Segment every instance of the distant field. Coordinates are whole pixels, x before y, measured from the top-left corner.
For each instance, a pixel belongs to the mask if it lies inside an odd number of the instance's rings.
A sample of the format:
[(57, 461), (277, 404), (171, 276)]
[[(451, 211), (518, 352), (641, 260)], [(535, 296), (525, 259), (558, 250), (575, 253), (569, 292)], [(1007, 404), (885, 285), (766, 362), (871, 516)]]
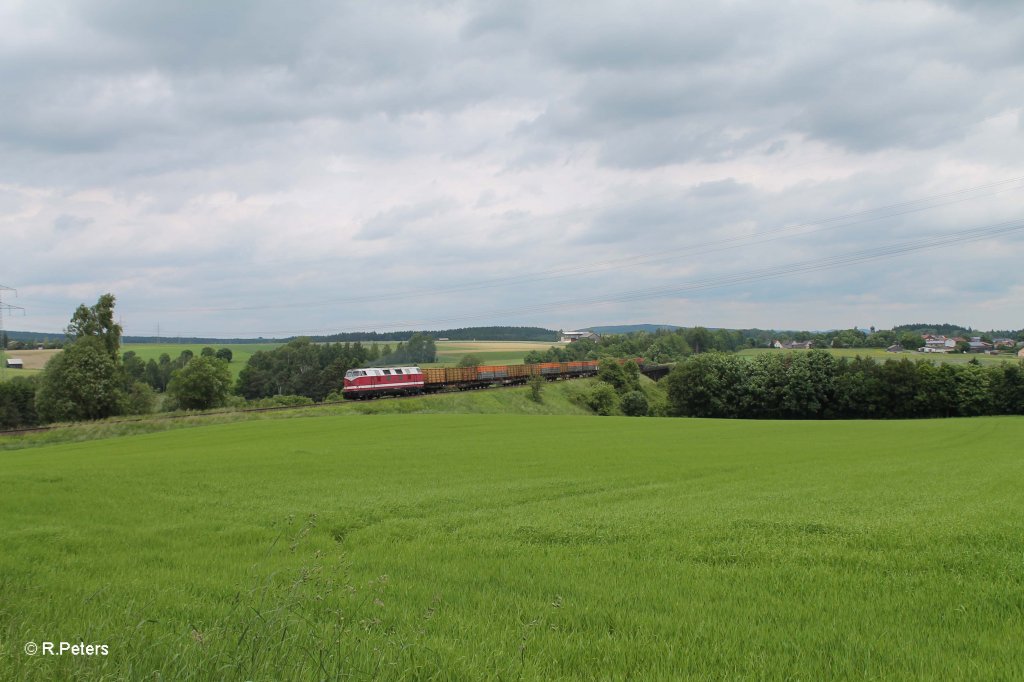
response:
[[(438, 365), (453, 365), (458, 363), (464, 355), (471, 353), (480, 356), (486, 362), (496, 364), (519, 364), (530, 350), (545, 350), (558, 343), (537, 342), (481, 341), (442, 341), (436, 343), (438, 354)], [(166, 353), (175, 359), (183, 350), (188, 349), (197, 355), (207, 344), (124, 344), (122, 348), (122, 353), (133, 349), (143, 360), (158, 359), (161, 353)], [(260, 350), (271, 350), (283, 344), (276, 343), (265, 344), (208, 344), (216, 350), (223, 347), (231, 348), (233, 355), (232, 368), (235, 378), (252, 354)], [(393, 350), (399, 342), (363, 341), (364, 346), (390, 346)]]
[[(906, 358), (913, 360), (927, 360), (958, 364), (964, 364), (975, 358), (983, 364), (996, 364), (1006, 361), (1015, 361), (1019, 359), (1014, 355), (994, 355), (953, 353), (949, 354), (937, 353), (923, 353), (912, 351), (900, 353), (890, 353), (882, 349), (829, 349), (824, 350), (838, 357), (852, 358), (857, 356), (864, 357), (869, 357), (879, 361)], [(756, 349), (747, 349), (737, 352), (742, 356), (752, 357), (764, 353), (799, 353), (807, 351), (793, 350), (784, 350), (760, 348)]]
[(61, 351), (58, 349), (49, 349), (47, 350), (23, 350), (0, 352), (0, 357), (4, 362), (8, 358), (17, 358), (23, 360), (25, 370), (40, 370), (44, 368), (49, 359)]
[(486, 364), (522, 364), (524, 356), (531, 350), (544, 351), (553, 346), (561, 346), (565, 344), (551, 342), (465, 341), (441, 341), (436, 343), (439, 365), (455, 365), (467, 354), (478, 355)]
[[(8, 379), (20, 376), (33, 376), (39, 374), (45, 365), (52, 356), (61, 351), (57, 350), (21, 350), (15, 351), (0, 352), (0, 377)], [(6, 369), (6, 358), (17, 358), (23, 360), (24, 368), (19, 370), (15, 369)]]
[[(355, 415), (239, 423), (2, 453), (0, 465), (0, 664), (5, 679), (524, 679), (747, 679), (751, 680), (904, 679), (1024, 679), (1024, 565), (1021, 554), (1024, 417), (897, 422), (742, 422), (508, 415)], [(107, 657), (27, 656), (23, 643), (61, 640), (108, 645)]]
[[(428, 366), (456, 365), (467, 354), (478, 355), (487, 364), (521, 364), (526, 353), (532, 350), (543, 350), (563, 344), (545, 342), (473, 341), (436, 342), (438, 353), (438, 362)], [(158, 360), (161, 354), (166, 353), (173, 359), (178, 357), (183, 350), (188, 349), (198, 356), (207, 345), (215, 349), (226, 347), (232, 349), (233, 359), (229, 366), (234, 380), (245, 366), (250, 356), (260, 350), (271, 350), (284, 344), (276, 343), (252, 344), (180, 344), (176, 343), (140, 344), (122, 344), (121, 352), (134, 351), (143, 361)], [(22, 358), (25, 362), (25, 370), (7, 370), (6, 378), (17, 376), (29, 376), (38, 374), (49, 358), (60, 350), (34, 351), (11, 351), (8, 356)], [(389, 346), (394, 349), (399, 342), (384, 342), (364, 341), (363, 345)], [(4, 355), (0, 353), (0, 363)]]

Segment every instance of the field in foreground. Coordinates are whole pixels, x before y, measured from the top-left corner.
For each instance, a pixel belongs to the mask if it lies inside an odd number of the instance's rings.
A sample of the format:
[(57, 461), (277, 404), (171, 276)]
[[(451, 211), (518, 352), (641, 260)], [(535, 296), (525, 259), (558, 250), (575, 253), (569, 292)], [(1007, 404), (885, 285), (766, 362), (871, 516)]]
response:
[[(3, 453), (0, 458), (0, 673), (6, 679), (355, 679), (1009, 679), (1024, 678), (1024, 562), (1021, 551), (1024, 418), (903, 422), (756, 422), (488, 415), (354, 415), (232, 424)], [(27, 656), (24, 643), (62, 640), (109, 645), (109, 655), (89, 658)]]

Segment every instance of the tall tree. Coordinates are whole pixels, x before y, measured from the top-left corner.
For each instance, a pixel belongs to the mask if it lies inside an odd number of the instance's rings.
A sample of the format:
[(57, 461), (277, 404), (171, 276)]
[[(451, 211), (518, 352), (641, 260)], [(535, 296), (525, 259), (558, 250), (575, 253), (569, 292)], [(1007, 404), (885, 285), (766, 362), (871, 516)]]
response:
[(122, 376), (117, 365), (101, 339), (93, 336), (87, 336), (79, 339), (68, 348), (50, 359), (41, 377), (36, 403), (40, 417), (47, 421), (70, 421), (105, 418), (122, 412), (125, 395), (122, 389)]
[(108, 293), (101, 296), (95, 305), (87, 307), (82, 303), (75, 311), (66, 330), (66, 334), (74, 341), (86, 337), (95, 337), (100, 339), (106, 351), (117, 365), (119, 360), (119, 349), (122, 332), (122, 327), (114, 321), (114, 308), (116, 300), (113, 294)]

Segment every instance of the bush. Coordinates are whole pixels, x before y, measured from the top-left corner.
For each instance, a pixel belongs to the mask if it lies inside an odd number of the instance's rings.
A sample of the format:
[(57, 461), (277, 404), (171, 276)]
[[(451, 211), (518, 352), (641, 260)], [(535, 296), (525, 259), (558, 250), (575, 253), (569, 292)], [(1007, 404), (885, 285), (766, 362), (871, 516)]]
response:
[(36, 382), (34, 378), (17, 377), (0, 384), (0, 429), (11, 429), (38, 425), (38, 417), (35, 406)]
[(304, 396), (290, 395), (279, 395), (250, 402), (249, 406), (257, 408), (290, 407), (308, 406), (316, 404), (312, 399)]
[(619, 413), (619, 399), (615, 390), (611, 385), (598, 381), (587, 396), (587, 406), (596, 413), (603, 416), (615, 415)]
[(147, 384), (142, 382), (136, 381), (132, 385), (126, 397), (125, 406), (125, 413), (132, 415), (142, 415), (154, 413), (157, 401), (157, 395), (154, 389)]
[(168, 392), (182, 409), (205, 410), (225, 405), (231, 385), (231, 376), (226, 362), (217, 358), (208, 356), (201, 356), (190, 360), (183, 368), (174, 372), (168, 387)]
[(650, 411), (649, 403), (646, 394), (639, 390), (626, 393), (621, 399), (621, 409), (623, 413), (628, 416), (647, 416)]
[(546, 381), (541, 375), (538, 374), (531, 377), (528, 383), (530, 390), (530, 399), (539, 404), (543, 402), (543, 398), (542, 394)]

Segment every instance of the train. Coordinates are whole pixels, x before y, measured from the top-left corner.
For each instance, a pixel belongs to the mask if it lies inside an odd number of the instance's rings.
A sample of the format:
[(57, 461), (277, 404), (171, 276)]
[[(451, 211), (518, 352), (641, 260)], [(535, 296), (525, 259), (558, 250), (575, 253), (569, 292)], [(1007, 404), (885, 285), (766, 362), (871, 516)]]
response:
[(421, 368), (417, 366), (354, 369), (347, 371), (344, 378), (343, 395), (345, 399), (369, 399), (387, 396), (417, 395), (445, 390), (465, 390), (526, 383), (532, 376), (541, 376), (547, 380), (556, 380), (597, 375), (599, 362), (595, 360), (509, 365), (486, 365), (467, 367), (453, 367)]

